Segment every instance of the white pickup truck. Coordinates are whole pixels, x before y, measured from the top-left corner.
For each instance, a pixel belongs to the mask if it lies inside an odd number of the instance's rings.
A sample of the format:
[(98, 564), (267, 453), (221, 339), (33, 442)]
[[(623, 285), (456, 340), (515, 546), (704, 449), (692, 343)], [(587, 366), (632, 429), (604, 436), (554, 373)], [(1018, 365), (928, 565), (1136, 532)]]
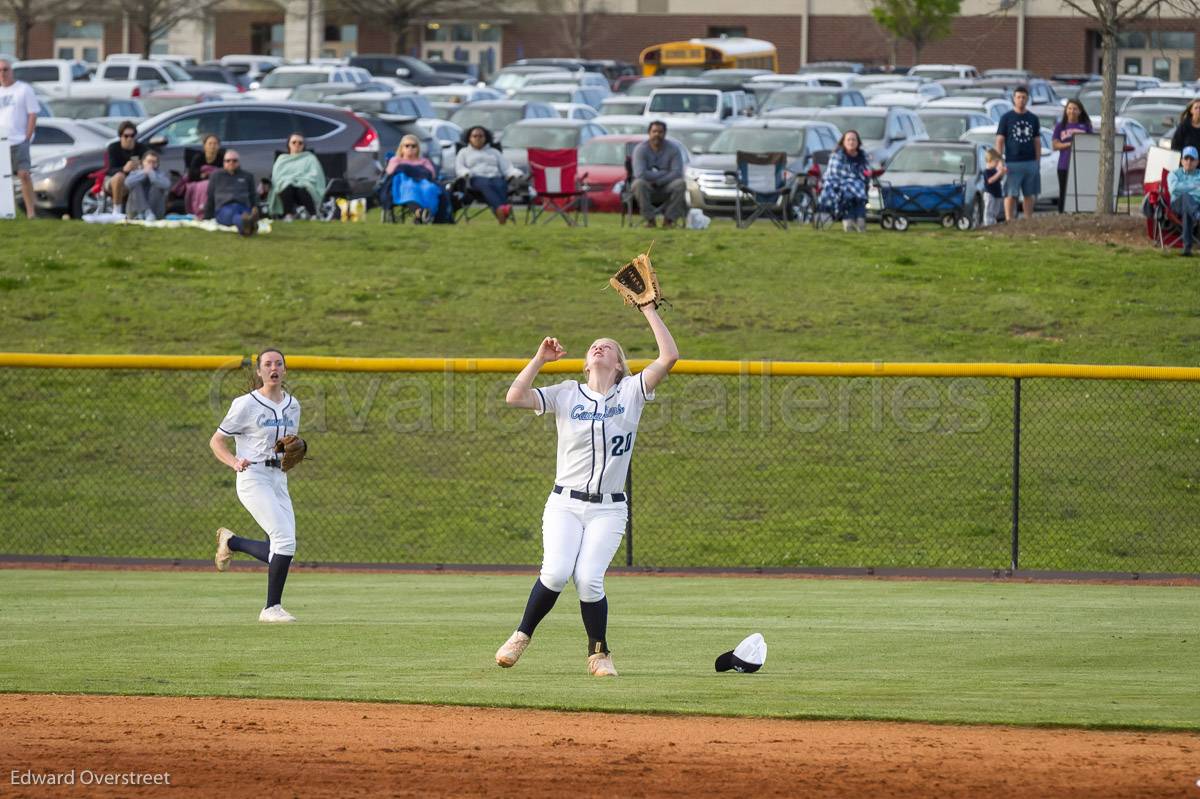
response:
[(21, 60), (13, 65), (14, 79), (29, 83), (36, 92), (50, 98), (121, 98), (138, 97), (158, 87), (157, 82), (133, 80), (111, 80), (100, 82), (90, 80), (87, 66), (83, 62), (60, 59)]

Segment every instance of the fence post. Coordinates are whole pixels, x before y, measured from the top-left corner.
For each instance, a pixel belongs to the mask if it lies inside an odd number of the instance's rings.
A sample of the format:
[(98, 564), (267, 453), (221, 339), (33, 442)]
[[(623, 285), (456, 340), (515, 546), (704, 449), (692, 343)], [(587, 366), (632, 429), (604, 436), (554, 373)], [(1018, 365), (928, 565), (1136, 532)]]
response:
[(632, 458), (630, 458), (630, 462), (625, 483), (625, 490), (627, 506), (627, 517), (625, 531), (626, 553), (626, 566), (633, 566), (633, 509), (632, 486)]
[(1021, 378), (1014, 378), (1013, 413), (1013, 447), (1012, 480), (1011, 535), (1011, 552), (1010, 569), (1015, 572), (1018, 568), (1019, 560), (1019, 519), (1020, 501), (1019, 496), (1020, 474), (1021, 397)]

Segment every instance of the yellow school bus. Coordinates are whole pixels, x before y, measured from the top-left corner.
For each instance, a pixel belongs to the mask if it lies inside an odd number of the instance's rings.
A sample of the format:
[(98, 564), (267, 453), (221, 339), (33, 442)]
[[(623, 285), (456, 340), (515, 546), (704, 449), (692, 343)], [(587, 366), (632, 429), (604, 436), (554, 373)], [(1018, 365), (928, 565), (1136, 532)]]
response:
[(718, 38), (697, 38), (685, 41), (668, 42), (649, 47), (642, 51), (640, 58), (643, 75), (697, 75), (706, 70), (728, 68), (752, 68), (778, 71), (778, 58), (776, 46), (767, 41), (738, 37), (722, 37)]

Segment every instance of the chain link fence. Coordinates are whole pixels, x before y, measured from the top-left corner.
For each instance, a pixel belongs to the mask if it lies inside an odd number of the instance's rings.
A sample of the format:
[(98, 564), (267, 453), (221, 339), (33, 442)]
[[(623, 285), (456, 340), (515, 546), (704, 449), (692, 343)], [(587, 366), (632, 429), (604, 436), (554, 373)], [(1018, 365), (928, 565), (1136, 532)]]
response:
[[(646, 567), (746, 567), (1011, 568), (1151, 573), (1200, 573), (1200, 522), (1195, 511), (1200, 485), (1200, 384), (1186, 381), (916, 377), (776, 376), (673, 374), (643, 416), (632, 466), (632, 532), (614, 562)], [(535, 564), (541, 559), (540, 516), (554, 477), (554, 420), (504, 406), (512, 373), (304, 371), (292, 361), (290, 388), (303, 406), (301, 426), (312, 456), (291, 475), (300, 561), (326, 563), (453, 564)], [(217, 526), (263, 537), (236, 497), (233, 472), (214, 461), (207, 443), (234, 397), (247, 390), (248, 370), (0, 368), (0, 393), (5, 411), (0, 434), (9, 456), (0, 467), (3, 513), (0, 554), (199, 560), (210, 556)], [(1013, 500), (1016, 455), (1019, 459), (1019, 504)], [(545, 374), (539, 385), (564, 378)], [(1020, 416), (1013, 414), (1019, 386)]]

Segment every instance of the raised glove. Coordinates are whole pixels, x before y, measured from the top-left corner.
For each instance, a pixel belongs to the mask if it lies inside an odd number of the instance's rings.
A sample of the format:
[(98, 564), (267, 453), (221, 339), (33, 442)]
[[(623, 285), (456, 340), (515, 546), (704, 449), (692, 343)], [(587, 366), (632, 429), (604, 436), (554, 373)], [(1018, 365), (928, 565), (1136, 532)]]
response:
[(638, 256), (618, 270), (608, 283), (623, 297), (625, 304), (640, 308), (648, 304), (653, 304), (656, 309), (665, 301), (654, 269), (651, 263), (647, 252)]
[(288, 434), (275, 443), (275, 452), (281, 454), (281, 468), (284, 473), (288, 472), (304, 459), (307, 449), (306, 441), (296, 435)]

